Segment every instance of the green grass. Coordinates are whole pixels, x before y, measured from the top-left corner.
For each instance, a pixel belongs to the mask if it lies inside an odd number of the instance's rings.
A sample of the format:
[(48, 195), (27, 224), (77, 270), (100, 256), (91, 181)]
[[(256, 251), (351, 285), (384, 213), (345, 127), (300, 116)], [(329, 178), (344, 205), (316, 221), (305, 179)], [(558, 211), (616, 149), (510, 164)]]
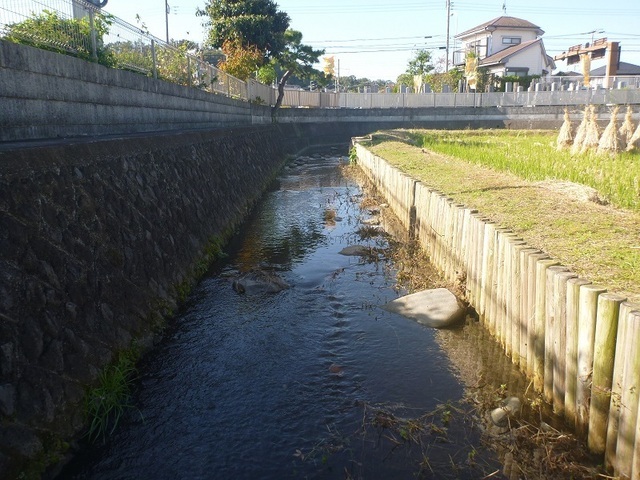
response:
[(475, 131), (437, 131), (411, 132), (412, 140), (422, 147), (432, 151), (462, 159), (472, 163), (515, 174), (527, 180), (535, 181), (550, 179), (564, 180), (589, 186), (597, 190), (600, 195), (616, 206), (640, 211), (640, 154), (624, 152), (614, 156), (589, 153), (572, 156), (568, 150), (557, 151), (555, 147), (557, 132), (551, 131), (481, 130)]
[(91, 390), (86, 397), (86, 412), (90, 422), (87, 436), (91, 441), (95, 441), (113, 433), (117, 427), (122, 416), (126, 410), (133, 407), (130, 402), (131, 387), (137, 373), (135, 362), (137, 355), (132, 350), (120, 353), (116, 362), (108, 366), (100, 373), (98, 386)]

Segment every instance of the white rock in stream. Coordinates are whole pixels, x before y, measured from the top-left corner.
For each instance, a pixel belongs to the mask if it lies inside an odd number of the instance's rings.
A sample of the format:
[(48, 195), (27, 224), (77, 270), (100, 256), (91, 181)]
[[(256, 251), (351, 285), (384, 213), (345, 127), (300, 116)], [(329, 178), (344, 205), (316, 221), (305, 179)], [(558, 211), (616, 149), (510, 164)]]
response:
[(460, 303), (454, 294), (444, 288), (439, 288), (419, 292), (399, 298), (390, 302), (382, 307), (386, 310), (407, 317), (429, 327), (438, 328), (447, 328), (455, 325), (464, 319), (466, 310)]
[(372, 248), (360, 245), (352, 245), (342, 249), (339, 254), (347, 256), (365, 256), (371, 254)]
[(500, 427), (506, 427), (508, 424), (508, 419), (513, 416), (518, 414), (521, 408), (521, 400), (517, 397), (510, 397), (505, 400), (503, 406), (495, 409), (490, 413), (491, 420), (495, 426)]

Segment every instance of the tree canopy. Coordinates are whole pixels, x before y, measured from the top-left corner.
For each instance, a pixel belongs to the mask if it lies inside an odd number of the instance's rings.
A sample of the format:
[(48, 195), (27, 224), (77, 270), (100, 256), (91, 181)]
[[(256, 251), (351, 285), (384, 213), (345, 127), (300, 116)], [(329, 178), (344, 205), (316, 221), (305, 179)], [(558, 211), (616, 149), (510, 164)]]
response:
[(435, 67), (432, 62), (431, 51), (426, 49), (422, 49), (417, 51), (412, 59), (408, 63), (406, 73), (412, 75), (425, 75), (433, 71)]
[(220, 48), (228, 41), (240, 41), (245, 48), (257, 48), (263, 55), (264, 61), (277, 56), (283, 51), (286, 45), (285, 33), (289, 27), (290, 19), (287, 13), (278, 10), (278, 5), (271, 0), (209, 0), (204, 8), (197, 11), (197, 15), (208, 18), (203, 24), (209, 29), (206, 41), (207, 45), (214, 48)]

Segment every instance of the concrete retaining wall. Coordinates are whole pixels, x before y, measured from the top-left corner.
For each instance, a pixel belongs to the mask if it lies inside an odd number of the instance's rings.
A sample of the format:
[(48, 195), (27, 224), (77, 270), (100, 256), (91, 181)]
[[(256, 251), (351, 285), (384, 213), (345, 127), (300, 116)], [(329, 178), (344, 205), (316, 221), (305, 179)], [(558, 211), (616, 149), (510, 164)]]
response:
[[(433, 263), (451, 283), (466, 278), (466, 297), (479, 314), (480, 320), (514, 362), (532, 381), (534, 387), (561, 417), (587, 440), (591, 452), (603, 455), (606, 466), (622, 478), (640, 478), (640, 396), (637, 391), (640, 372), (640, 306), (628, 303), (625, 298), (578, 277), (543, 252), (531, 247), (510, 231), (483, 219), (482, 215), (418, 181), (408, 179), (405, 174), (357, 143), (358, 163), (386, 197), (394, 211), (414, 233)], [(411, 189), (411, 181), (415, 194), (409, 203), (403, 193)], [(409, 212), (415, 208), (415, 221)]]
[(142, 132), (224, 127), (257, 123), (270, 123), (270, 109), (196, 89), (184, 87), (123, 70), (113, 69), (72, 57), (0, 40), (0, 141), (9, 141), (76, 136), (90, 136)]
[[(173, 131), (271, 123), (271, 108), (157, 80), (135, 73), (106, 67), (72, 57), (0, 40), (0, 142), (9, 142), (67, 137), (90, 137), (148, 132)], [(447, 128), (557, 128), (563, 122), (563, 109), (559, 107), (460, 107), (452, 108), (334, 109), (284, 108), (278, 111), (277, 122), (281, 124), (369, 124), (369, 130), (404, 127)], [(575, 112), (576, 120), (581, 112)]]
[(57, 441), (68, 438), (84, 426), (82, 402), (86, 389), (119, 349), (127, 349), (134, 339), (146, 345), (176, 305), (176, 301), (206, 262), (211, 240), (222, 239), (241, 221), (285, 160), (285, 132), (271, 125), (226, 131), (203, 132), (103, 141), (0, 152), (0, 478), (15, 478), (24, 460), (32, 463)]

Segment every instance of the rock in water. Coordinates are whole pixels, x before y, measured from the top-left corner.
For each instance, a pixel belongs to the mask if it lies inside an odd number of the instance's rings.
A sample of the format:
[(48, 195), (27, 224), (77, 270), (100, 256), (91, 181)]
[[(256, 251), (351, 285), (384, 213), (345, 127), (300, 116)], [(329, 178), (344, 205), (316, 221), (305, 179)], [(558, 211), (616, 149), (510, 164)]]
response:
[(464, 319), (466, 310), (460, 303), (454, 294), (444, 288), (439, 288), (419, 292), (399, 298), (390, 302), (382, 307), (386, 310), (410, 318), (426, 326), (436, 328), (446, 328), (454, 326)]
[(233, 279), (232, 287), (239, 293), (253, 294), (266, 293), (277, 293), (285, 289), (289, 288), (289, 285), (281, 278), (274, 273), (260, 270), (254, 270), (243, 274)]
[(371, 253), (371, 248), (365, 246), (359, 245), (354, 245), (343, 248), (339, 253), (339, 254), (347, 256), (365, 256)]
[(498, 427), (506, 427), (508, 424), (508, 419), (518, 414), (521, 408), (521, 400), (517, 397), (509, 397), (503, 402), (503, 406), (495, 409), (490, 413), (490, 417), (494, 425)]

